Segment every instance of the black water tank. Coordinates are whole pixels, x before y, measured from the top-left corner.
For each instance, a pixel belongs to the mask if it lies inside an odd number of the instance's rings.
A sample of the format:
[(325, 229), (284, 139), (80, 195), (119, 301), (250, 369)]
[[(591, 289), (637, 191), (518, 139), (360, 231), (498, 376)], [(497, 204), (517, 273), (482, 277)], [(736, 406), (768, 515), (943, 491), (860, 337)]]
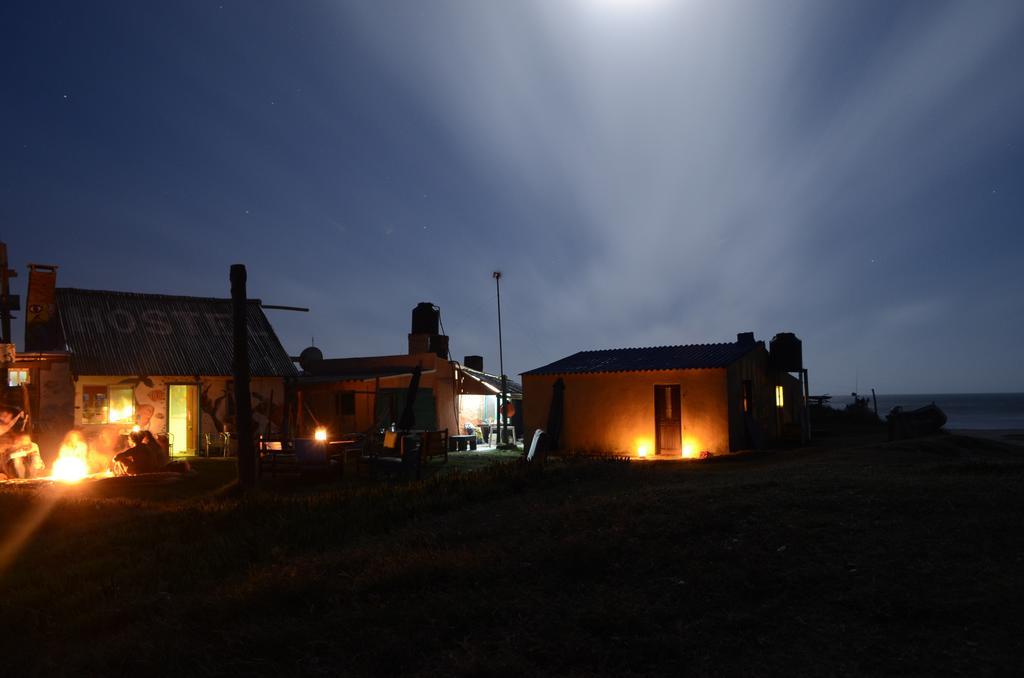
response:
[(770, 342), (770, 353), (772, 362), (775, 368), (788, 372), (795, 372), (803, 369), (802, 360), (802, 342), (792, 333), (784, 332), (776, 335)]
[(464, 357), (463, 365), (467, 368), (481, 372), (483, 371), (483, 357), (478, 355), (469, 355)]
[(420, 302), (412, 312), (412, 334), (422, 334), (435, 335), (439, 334), (439, 309), (429, 302)]
[(324, 357), (322, 351), (318, 348), (314, 346), (310, 346), (303, 350), (299, 357), (299, 364), (303, 371), (308, 372), (314, 371), (319, 363), (323, 361)]

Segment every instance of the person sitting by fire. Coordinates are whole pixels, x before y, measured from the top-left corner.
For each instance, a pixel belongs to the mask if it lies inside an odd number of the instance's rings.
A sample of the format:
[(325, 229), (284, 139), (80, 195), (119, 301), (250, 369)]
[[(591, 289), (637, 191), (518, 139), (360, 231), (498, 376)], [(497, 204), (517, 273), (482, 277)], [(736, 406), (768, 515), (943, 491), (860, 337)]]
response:
[(0, 438), (6, 436), (14, 427), (18, 422), (24, 418), (25, 413), (15, 408), (4, 406), (0, 406)]
[(24, 418), (24, 413), (15, 408), (4, 405), (0, 405), (0, 472), (5, 480), (8, 475), (10, 470), (8, 466), (9, 456), (9, 452), (16, 443), (16, 434), (13, 430), (18, 423)]
[(132, 446), (114, 457), (115, 465), (125, 473), (132, 475), (162, 471), (167, 462), (163, 448), (149, 431), (135, 431), (131, 435)]
[(42, 460), (38, 446), (27, 433), (22, 433), (17, 436), (14, 443), (7, 451), (4, 470), (8, 476), (16, 478), (34, 478), (42, 475), (45, 470), (45, 465)]

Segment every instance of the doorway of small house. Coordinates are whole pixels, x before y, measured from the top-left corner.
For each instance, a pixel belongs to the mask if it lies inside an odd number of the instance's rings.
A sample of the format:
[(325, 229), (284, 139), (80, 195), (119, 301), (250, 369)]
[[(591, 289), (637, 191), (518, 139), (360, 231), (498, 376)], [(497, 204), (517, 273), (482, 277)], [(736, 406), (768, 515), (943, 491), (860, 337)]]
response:
[(168, 386), (168, 428), (170, 448), (170, 455), (194, 455), (198, 447), (198, 387), (194, 384), (173, 384)]
[(656, 385), (655, 390), (655, 415), (656, 447), (658, 455), (671, 456), (680, 456), (682, 452), (680, 389), (680, 385)]

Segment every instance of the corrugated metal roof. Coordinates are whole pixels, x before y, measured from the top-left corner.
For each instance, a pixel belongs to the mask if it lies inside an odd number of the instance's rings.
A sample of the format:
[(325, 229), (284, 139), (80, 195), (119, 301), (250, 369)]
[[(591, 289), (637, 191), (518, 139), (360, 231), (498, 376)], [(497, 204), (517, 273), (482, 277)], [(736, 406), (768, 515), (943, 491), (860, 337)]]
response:
[[(72, 356), (72, 369), (77, 375), (119, 375), (227, 376), (231, 374), (233, 348), (231, 299), (224, 299), (61, 288), (56, 293), (59, 320), (64, 342)], [(250, 369), (252, 376), (292, 376), (297, 372), (262, 310), (259, 300), (249, 300), (247, 307)]]
[(606, 350), (582, 351), (539, 368), (523, 373), (532, 375), (590, 373), (715, 368), (727, 367), (761, 343), (731, 343), (723, 343), (612, 349)]
[[(464, 366), (458, 368), (471, 377), (483, 383), (489, 384), (496, 392), (500, 393), (501, 387), (501, 377), (499, 376), (471, 369)], [(506, 385), (507, 393), (513, 396), (522, 395), (522, 385), (507, 377), (506, 378)]]

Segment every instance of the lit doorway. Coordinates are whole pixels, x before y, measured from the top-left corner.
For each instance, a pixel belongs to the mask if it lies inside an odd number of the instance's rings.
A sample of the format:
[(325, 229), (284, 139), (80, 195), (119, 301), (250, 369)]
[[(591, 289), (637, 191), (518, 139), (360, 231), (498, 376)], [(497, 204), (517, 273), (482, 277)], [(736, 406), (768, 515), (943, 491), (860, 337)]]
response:
[(168, 409), (167, 413), (170, 450), (171, 455), (194, 455), (198, 447), (198, 387), (194, 384), (175, 384), (168, 387)]

